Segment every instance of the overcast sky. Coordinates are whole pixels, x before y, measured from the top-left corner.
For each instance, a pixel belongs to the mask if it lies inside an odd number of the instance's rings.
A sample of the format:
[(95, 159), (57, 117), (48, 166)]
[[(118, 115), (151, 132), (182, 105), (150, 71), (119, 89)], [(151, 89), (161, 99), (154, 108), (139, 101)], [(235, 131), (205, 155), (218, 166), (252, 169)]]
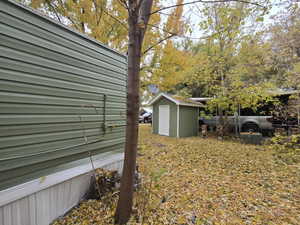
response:
[[(201, 19), (202, 21), (201, 15), (199, 15), (199, 9), (201, 9), (201, 5), (204, 3), (197, 3), (199, 4), (188, 5), (184, 7), (184, 18), (190, 20), (190, 23), (193, 27), (193, 33), (189, 36), (196, 39), (193, 40), (195, 40), (204, 35), (201, 31), (197, 25), (198, 24)], [(264, 21), (263, 26), (266, 26), (271, 23), (271, 21), (270, 17), (277, 14), (280, 11), (284, 8), (284, 4), (283, 3), (287, 1), (285, 0), (271, 0), (272, 4), (272, 8), (270, 12), (270, 14), (266, 15)], [(166, 6), (176, 5), (177, 0), (165, 0), (163, 5)], [(194, 1), (192, 0), (185, 0), (185, 3)], [(167, 9), (164, 13), (168, 13)]]

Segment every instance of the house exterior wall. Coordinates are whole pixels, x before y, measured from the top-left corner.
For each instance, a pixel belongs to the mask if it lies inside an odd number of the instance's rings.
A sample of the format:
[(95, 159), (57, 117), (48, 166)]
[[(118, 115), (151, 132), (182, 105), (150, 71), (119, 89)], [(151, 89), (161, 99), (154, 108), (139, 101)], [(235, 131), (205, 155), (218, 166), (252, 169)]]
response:
[(169, 105), (170, 107), (170, 125), (169, 136), (172, 137), (176, 137), (177, 135), (177, 105), (169, 100), (166, 99), (166, 98), (162, 98), (153, 104), (152, 120), (152, 131), (154, 134), (158, 134), (159, 120), (159, 105)]
[(198, 135), (199, 125), (198, 119), (199, 117), (199, 108), (195, 107), (184, 106), (180, 106), (179, 115), (179, 137), (185, 137), (196, 136)]
[[(5, 190), (6, 194), (5, 199), (1, 198), (0, 201), (0, 205), (6, 202), (9, 197), (14, 198), (18, 194), (20, 198), (16, 200), (0, 206), (0, 225), (49, 225), (53, 220), (69, 211), (73, 207), (77, 205), (80, 200), (84, 199), (88, 191), (91, 180), (92, 172), (82, 172), (90, 169), (85, 164), (80, 163), (76, 170), (81, 172), (76, 173), (71, 169), (52, 174), (43, 179), (34, 180), (28, 183), (20, 185), (11, 190)], [(123, 164), (123, 154), (104, 154), (97, 160), (95, 157), (94, 164), (95, 166), (104, 168), (121, 172)], [(31, 190), (39, 187), (37, 186), (48, 186), (39, 191), (25, 194), (21, 196), (24, 192), (24, 187), (29, 186)], [(54, 177), (60, 177), (65, 176), (71, 178), (53, 185), (48, 182), (52, 182)]]
[(126, 121), (126, 94), (127, 58), (95, 41), (36, 13), (19, 4), (9, 1), (0, 1), (0, 190), (35, 179), (72, 166), (71, 162), (88, 157), (90, 153), (96, 155), (105, 152), (113, 152), (118, 153), (123, 151)]

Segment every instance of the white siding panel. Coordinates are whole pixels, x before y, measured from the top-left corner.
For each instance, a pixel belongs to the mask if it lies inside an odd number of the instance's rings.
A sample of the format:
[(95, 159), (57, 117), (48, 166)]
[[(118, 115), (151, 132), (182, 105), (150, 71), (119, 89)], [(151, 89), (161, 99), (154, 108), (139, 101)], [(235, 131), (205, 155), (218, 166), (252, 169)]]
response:
[[(89, 188), (92, 172), (88, 172), (47, 188), (0, 207), (0, 225), (48, 225), (59, 216), (63, 215), (82, 200)], [(122, 159), (111, 161), (107, 160), (101, 167), (108, 169), (121, 171), (123, 167)]]
[(76, 205), (84, 196), (88, 190), (88, 189), (90, 182), (90, 178), (91, 178), (90, 174), (86, 174), (78, 177), (73, 178), (71, 181), (71, 187), (69, 201), (69, 205)]
[(64, 212), (64, 208), (63, 203), (61, 200), (63, 199), (64, 189), (64, 183), (61, 184), (57, 185), (56, 185), (58, 189), (57, 193), (56, 208), (59, 212)]
[(37, 218), (36, 213), (37, 210), (36, 205), (36, 196), (37, 195), (33, 194), (29, 196), (28, 195), (29, 205), (29, 216), (28, 216), (30, 221), (30, 225), (38, 225), (36, 221)]
[(15, 225), (21, 224), (22, 220), (21, 222), (21, 211), (24, 211), (26, 210), (24, 209), (21, 210), (21, 206), (23, 201), (23, 199), (22, 199), (17, 202), (12, 203), (12, 211), (14, 215), (13, 217), (12, 215), (12, 224)]
[(76, 177), (71, 179), (71, 186), (69, 198), (69, 203), (70, 205), (74, 205), (80, 200), (80, 196), (82, 192), (81, 189), (82, 176), (78, 177), (78, 178)]
[[(18, 208), (20, 211), (20, 216), (19, 220), (21, 221), (22, 225), (32, 225), (30, 221), (30, 217), (29, 216), (30, 212), (29, 203), (29, 197), (25, 197), (27, 198), (24, 198), (20, 200), (19, 201)], [(18, 222), (17, 224), (19, 224)]]
[(3, 211), (3, 208), (0, 208), (0, 225), (4, 225)]
[(10, 205), (4, 206), (3, 210), (4, 216), (4, 225), (12, 225), (12, 219), (13, 215), (11, 210), (12, 206), (11, 203)]
[(51, 221), (50, 214), (50, 197), (49, 199), (50, 193), (49, 188), (47, 189), (45, 189), (37, 193), (36, 194), (37, 220), (37, 224), (42, 225), (49, 225), (49, 221)]
[(70, 200), (69, 202), (70, 198), (71, 182), (71, 180), (66, 181), (68, 182), (64, 182), (63, 199), (63, 212), (66, 212), (70, 207)]
[(60, 193), (59, 191), (59, 187), (62, 185), (55, 185), (49, 188), (50, 192), (50, 200), (49, 204), (51, 205), (49, 205), (50, 209), (49, 207), (50, 215), (50, 220), (52, 220), (58, 217), (56, 216), (59, 216), (58, 211), (59, 213), (59, 209), (57, 207), (57, 203), (59, 202), (59, 198), (58, 193)]

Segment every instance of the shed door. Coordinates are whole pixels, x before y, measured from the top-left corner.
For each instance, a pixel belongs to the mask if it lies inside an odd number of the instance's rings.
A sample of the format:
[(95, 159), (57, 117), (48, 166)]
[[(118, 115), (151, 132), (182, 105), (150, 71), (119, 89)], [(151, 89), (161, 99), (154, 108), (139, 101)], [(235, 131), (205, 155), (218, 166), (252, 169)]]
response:
[(159, 133), (160, 135), (164, 135), (169, 136), (170, 118), (170, 109), (169, 105), (159, 105)]

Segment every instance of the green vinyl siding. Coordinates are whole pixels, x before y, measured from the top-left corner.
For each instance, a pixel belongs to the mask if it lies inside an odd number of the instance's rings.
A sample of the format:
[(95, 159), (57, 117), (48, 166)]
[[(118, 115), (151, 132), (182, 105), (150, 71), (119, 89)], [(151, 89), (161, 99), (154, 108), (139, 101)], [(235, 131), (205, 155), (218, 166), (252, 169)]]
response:
[(0, 190), (42, 176), (73, 166), (74, 162), (86, 163), (89, 154), (96, 155), (105, 152), (122, 152), (124, 147), (126, 119), (127, 57), (82, 34), (76, 32), (36, 13), (31, 10), (11, 1), (0, 1)]
[(198, 120), (199, 116), (199, 108), (186, 106), (180, 106), (179, 117), (179, 136), (182, 137), (197, 136), (199, 128), (198, 129), (199, 124)]
[(177, 137), (177, 105), (174, 103), (170, 101), (165, 98), (161, 98), (161, 99), (154, 103), (153, 106), (153, 120), (152, 124), (153, 128), (152, 127), (154, 135), (155, 134), (158, 134), (158, 125), (159, 121), (158, 117), (159, 113), (159, 105), (169, 105), (170, 107), (170, 125), (169, 136), (172, 137)]

